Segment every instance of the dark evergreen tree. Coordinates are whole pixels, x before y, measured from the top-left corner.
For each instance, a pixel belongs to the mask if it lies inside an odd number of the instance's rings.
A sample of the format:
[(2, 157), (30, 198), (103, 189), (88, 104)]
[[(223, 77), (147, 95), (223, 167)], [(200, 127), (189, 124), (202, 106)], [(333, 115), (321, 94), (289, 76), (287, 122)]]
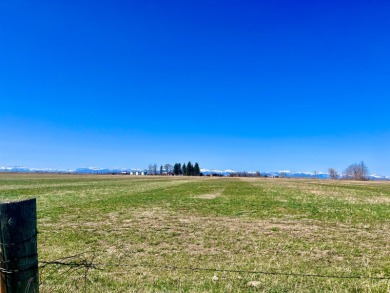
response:
[(178, 163), (178, 173), (179, 175), (183, 174), (181, 165), (182, 164)]
[(181, 165), (179, 163), (175, 163), (173, 169), (174, 176), (175, 175), (179, 175), (181, 172)]
[(161, 164), (160, 169), (160, 175), (164, 174), (163, 173), (163, 166)]
[(182, 174), (184, 175), (188, 175), (187, 172), (187, 167), (185, 163), (183, 163), (182, 168)]
[(187, 175), (190, 176), (194, 176), (194, 170), (193, 166), (190, 161), (189, 161), (187, 165)]
[(200, 176), (200, 168), (198, 163), (196, 162), (194, 166), (194, 175), (196, 176)]

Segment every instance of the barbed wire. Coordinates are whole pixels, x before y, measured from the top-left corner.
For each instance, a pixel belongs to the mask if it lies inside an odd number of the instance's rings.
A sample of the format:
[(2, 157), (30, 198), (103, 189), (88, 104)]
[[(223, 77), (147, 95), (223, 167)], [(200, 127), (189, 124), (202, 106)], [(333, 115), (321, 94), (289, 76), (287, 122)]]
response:
[(149, 263), (133, 264), (126, 264), (120, 263), (108, 264), (96, 263), (92, 261), (96, 256), (95, 252), (91, 261), (89, 261), (85, 258), (78, 261), (65, 261), (66, 259), (70, 259), (81, 256), (83, 253), (80, 254), (50, 261), (38, 261), (42, 265), (38, 268), (45, 268), (46, 266), (53, 265), (64, 266), (72, 268), (84, 268), (87, 272), (92, 269), (93, 270), (105, 271), (111, 268), (118, 267), (132, 269), (136, 269), (140, 267), (146, 267), (150, 268), (170, 270), (193, 271), (225, 272), (228, 273), (239, 273), (263, 275), (283, 276), (298, 277), (324, 278), (333, 279), (357, 279), (380, 280), (390, 280), (390, 276), (374, 276), (352, 275), (340, 275), (332, 274), (334, 275), (320, 274), (303, 273), (272, 271), (254, 270), (232, 269), (201, 267), (184, 267), (171, 265), (167, 266), (153, 264)]
[(161, 269), (173, 270), (192, 271), (211, 271), (215, 272), (238, 273), (244, 273), (251, 274), (268, 275), (287, 276), (300, 277), (304, 277), (327, 278), (352, 279), (360, 279), (383, 280), (390, 280), (390, 276), (380, 277), (362, 276), (358, 275), (352, 276), (344, 275), (333, 275), (311, 274), (303, 273), (281, 272), (261, 271), (253, 270), (249, 270), (227, 269), (209, 268), (201, 267), (190, 267), (168, 266), (160, 266), (151, 264), (129, 265), (118, 264), (116, 265), (110, 265), (106, 267), (150, 267)]
[[(103, 251), (86, 251), (74, 255), (58, 258), (51, 260), (39, 260), (37, 268), (39, 272), (39, 285), (50, 286), (50, 280), (58, 280), (65, 283), (71, 284), (81, 292), (87, 292), (89, 284), (93, 282), (90, 275), (91, 271), (97, 271), (103, 274), (118, 274), (118, 272), (113, 272), (112, 268), (122, 268), (119, 273), (124, 273), (133, 270), (139, 271), (143, 268), (171, 271), (211, 272), (247, 274), (274, 276), (309, 278), (340, 279), (350, 279), (380, 281), (390, 281), (390, 276), (380, 276), (348, 275), (336, 274), (321, 274), (277, 271), (257, 270), (234, 269), (190, 266), (162, 265), (151, 263), (137, 263), (133, 264), (125, 263), (102, 263), (95, 261), (98, 256), (102, 256)], [(10, 271), (0, 268), (0, 272), (8, 274), (17, 273), (19, 271)]]
[[(116, 267), (121, 267), (131, 269), (136, 269), (140, 267), (144, 267), (169, 270), (194, 271), (224, 272), (229, 273), (240, 273), (264, 275), (283, 276), (300, 277), (304, 277), (338, 279), (357, 279), (380, 280), (390, 280), (390, 276), (375, 276), (353, 275), (335, 275), (304, 273), (273, 271), (254, 270), (232, 269), (201, 267), (184, 267), (172, 265), (158, 265), (150, 263), (132, 264), (115, 263), (107, 264), (93, 262), (97, 255), (95, 251), (86, 251), (84, 252), (48, 261), (44, 260), (38, 260), (38, 270), (41, 270), (51, 266), (67, 267), (69, 269), (64, 272), (68, 273), (71, 271), (77, 271), (81, 269), (85, 269), (85, 275), (87, 275), (90, 270), (104, 271)], [(18, 270), (9, 270), (0, 267), (0, 272), (6, 274), (18, 273)], [(92, 253), (90, 260), (84, 255)]]

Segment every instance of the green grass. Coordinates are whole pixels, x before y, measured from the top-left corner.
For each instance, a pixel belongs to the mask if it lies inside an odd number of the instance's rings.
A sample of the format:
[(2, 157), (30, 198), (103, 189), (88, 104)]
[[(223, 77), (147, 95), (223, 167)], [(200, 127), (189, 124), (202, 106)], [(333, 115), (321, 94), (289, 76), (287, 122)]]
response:
[[(4, 201), (36, 197), (38, 207), (39, 257), (43, 262), (83, 253), (70, 261), (92, 260), (102, 270), (90, 269), (86, 275), (84, 269), (72, 270), (62, 266), (49, 266), (40, 270), (41, 292), (298, 292), (390, 292), (390, 280), (324, 278), (299, 276), (255, 274), (251, 271), (281, 273), (352, 276), (390, 277), (390, 182), (338, 182), (315, 180), (159, 177), (48, 175), (26, 174), (0, 174), (0, 199)], [(255, 287), (250, 285), (250, 281), (258, 281)]]

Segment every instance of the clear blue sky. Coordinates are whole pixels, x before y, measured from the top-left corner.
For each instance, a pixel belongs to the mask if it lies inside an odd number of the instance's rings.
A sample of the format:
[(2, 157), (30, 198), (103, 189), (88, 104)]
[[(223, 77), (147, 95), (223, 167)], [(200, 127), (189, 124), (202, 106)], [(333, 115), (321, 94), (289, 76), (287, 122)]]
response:
[(326, 171), (329, 166), (340, 171), (353, 162), (365, 161), (372, 173), (390, 175), (390, 2), (385, 0), (323, 1), (217, 1), (209, 0), (187, 1), (72, 1), (35, 1), (3, 0), (0, 4), (0, 166), (17, 165), (40, 168), (115, 167), (145, 168), (150, 163), (199, 162), (201, 167), (224, 169), (272, 171), (285, 169), (308, 171)]

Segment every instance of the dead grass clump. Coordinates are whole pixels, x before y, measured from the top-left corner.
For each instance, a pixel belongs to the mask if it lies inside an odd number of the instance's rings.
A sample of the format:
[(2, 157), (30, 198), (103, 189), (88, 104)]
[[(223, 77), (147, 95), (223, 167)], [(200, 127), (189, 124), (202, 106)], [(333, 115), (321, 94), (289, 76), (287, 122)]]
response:
[(218, 193), (211, 193), (209, 194), (204, 194), (195, 196), (195, 198), (204, 199), (214, 199), (220, 196), (222, 194)]

